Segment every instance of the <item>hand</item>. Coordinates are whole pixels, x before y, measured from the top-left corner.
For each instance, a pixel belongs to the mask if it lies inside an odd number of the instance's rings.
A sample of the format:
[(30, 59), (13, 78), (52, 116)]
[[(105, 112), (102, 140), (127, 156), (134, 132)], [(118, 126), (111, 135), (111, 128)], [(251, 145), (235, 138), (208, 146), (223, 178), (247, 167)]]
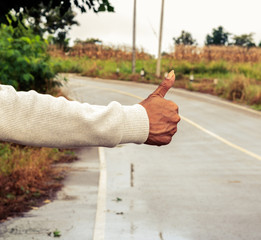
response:
[(165, 145), (170, 143), (173, 135), (177, 132), (177, 124), (180, 120), (178, 113), (178, 106), (171, 101), (163, 99), (168, 91), (173, 85), (175, 81), (175, 76), (174, 72), (170, 72), (168, 76), (152, 94), (148, 98), (144, 100), (140, 103), (146, 110), (148, 115), (150, 127), (148, 139), (146, 140), (145, 144), (161, 146), (161, 145)]

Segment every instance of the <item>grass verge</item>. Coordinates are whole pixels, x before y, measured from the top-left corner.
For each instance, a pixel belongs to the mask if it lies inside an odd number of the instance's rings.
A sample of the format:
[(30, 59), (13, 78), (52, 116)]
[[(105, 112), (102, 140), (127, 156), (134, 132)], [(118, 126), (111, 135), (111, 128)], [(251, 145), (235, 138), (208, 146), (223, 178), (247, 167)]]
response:
[(56, 148), (41, 148), (24, 146), (5, 142), (1, 142), (0, 145), (0, 221), (10, 216), (19, 215), (23, 212), (38, 206), (43, 203), (44, 200), (52, 198), (57, 190), (61, 188), (62, 184), (61, 181), (64, 177), (66, 172), (66, 168), (60, 168), (54, 167), (54, 163), (65, 162), (70, 162), (76, 160), (74, 152), (67, 150), (60, 150)]
[[(177, 60), (162, 58), (162, 76), (171, 70), (175, 68), (176, 78), (175, 87), (187, 89), (191, 91), (197, 91), (205, 93), (213, 94), (232, 101), (248, 105), (257, 110), (261, 108), (261, 62), (253, 63), (235, 63), (221, 60), (208, 62), (204, 61), (198, 62), (190, 62), (186, 60)], [(136, 60), (136, 74), (131, 74), (131, 61), (126, 60), (110, 59), (105, 60), (97, 59), (91, 59), (87, 57), (52, 57), (52, 62), (53, 66), (57, 72), (74, 73), (78, 73), (84, 76), (104, 78), (105, 79), (117, 79), (121, 80), (143, 82), (157, 84), (161, 82), (162, 78), (155, 77), (156, 59)], [(139, 73), (143, 68), (147, 74), (142, 78)], [(193, 75), (193, 81), (191, 80)]]

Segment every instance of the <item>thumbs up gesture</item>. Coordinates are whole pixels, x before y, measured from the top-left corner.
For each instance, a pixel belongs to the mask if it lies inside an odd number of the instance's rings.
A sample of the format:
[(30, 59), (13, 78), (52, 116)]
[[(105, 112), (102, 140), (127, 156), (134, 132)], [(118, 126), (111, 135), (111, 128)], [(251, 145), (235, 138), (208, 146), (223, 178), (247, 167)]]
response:
[(173, 85), (175, 81), (175, 75), (173, 69), (158, 87), (148, 98), (144, 100), (140, 103), (146, 110), (148, 115), (150, 127), (149, 134), (148, 138), (145, 143), (145, 144), (161, 146), (170, 143), (172, 136), (176, 133), (177, 129), (177, 125), (180, 120), (178, 113), (178, 106), (171, 101), (164, 99), (164, 97), (168, 91)]

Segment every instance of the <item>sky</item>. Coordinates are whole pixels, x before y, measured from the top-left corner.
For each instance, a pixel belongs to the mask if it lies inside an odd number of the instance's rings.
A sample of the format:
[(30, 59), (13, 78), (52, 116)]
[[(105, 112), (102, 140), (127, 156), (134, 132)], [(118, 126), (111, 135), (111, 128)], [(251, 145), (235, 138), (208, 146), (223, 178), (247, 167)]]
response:
[[(255, 43), (258, 44), (261, 40), (261, 0), (187, 0), (165, 0), (164, 9), (162, 47), (162, 51), (170, 52), (174, 44), (173, 38), (180, 36), (182, 29), (190, 33), (194, 39), (196, 39), (199, 46), (203, 46), (207, 34), (211, 34), (213, 29), (219, 26), (223, 26), (226, 31), (236, 35), (253, 33)], [(83, 14), (77, 12), (76, 20), (80, 23), (80, 26), (73, 26), (70, 32), (71, 43), (76, 39), (86, 40), (88, 38), (98, 38), (105, 44), (117, 46), (119, 45), (132, 46), (133, 12), (133, 8), (134, 0), (108, 0), (116, 11), (113, 13), (101, 12), (97, 14), (90, 11)], [(147, 52), (153, 55), (157, 56), (161, 6), (161, 0), (137, 0), (136, 33), (136, 47), (140, 49), (142, 48)]]

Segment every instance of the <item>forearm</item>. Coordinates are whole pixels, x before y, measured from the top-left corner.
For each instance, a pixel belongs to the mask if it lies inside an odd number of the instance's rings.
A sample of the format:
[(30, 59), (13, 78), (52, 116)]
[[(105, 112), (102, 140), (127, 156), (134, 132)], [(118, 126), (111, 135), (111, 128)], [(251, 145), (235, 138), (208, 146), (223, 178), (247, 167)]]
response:
[(149, 120), (145, 109), (139, 104), (131, 106), (123, 106), (116, 102), (112, 102), (107, 106), (95, 106), (74, 101), (69, 101), (62, 97), (56, 98), (49, 95), (39, 94), (34, 91), (24, 92), (16, 92), (12, 87), (0, 85), (0, 140), (14, 142), (26, 145), (54, 147), (70, 147), (93, 146), (105, 146), (112, 147), (120, 143), (126, 143), (130, 142), (137, 143), (142, 143), (146, 141), (149, 131)]

